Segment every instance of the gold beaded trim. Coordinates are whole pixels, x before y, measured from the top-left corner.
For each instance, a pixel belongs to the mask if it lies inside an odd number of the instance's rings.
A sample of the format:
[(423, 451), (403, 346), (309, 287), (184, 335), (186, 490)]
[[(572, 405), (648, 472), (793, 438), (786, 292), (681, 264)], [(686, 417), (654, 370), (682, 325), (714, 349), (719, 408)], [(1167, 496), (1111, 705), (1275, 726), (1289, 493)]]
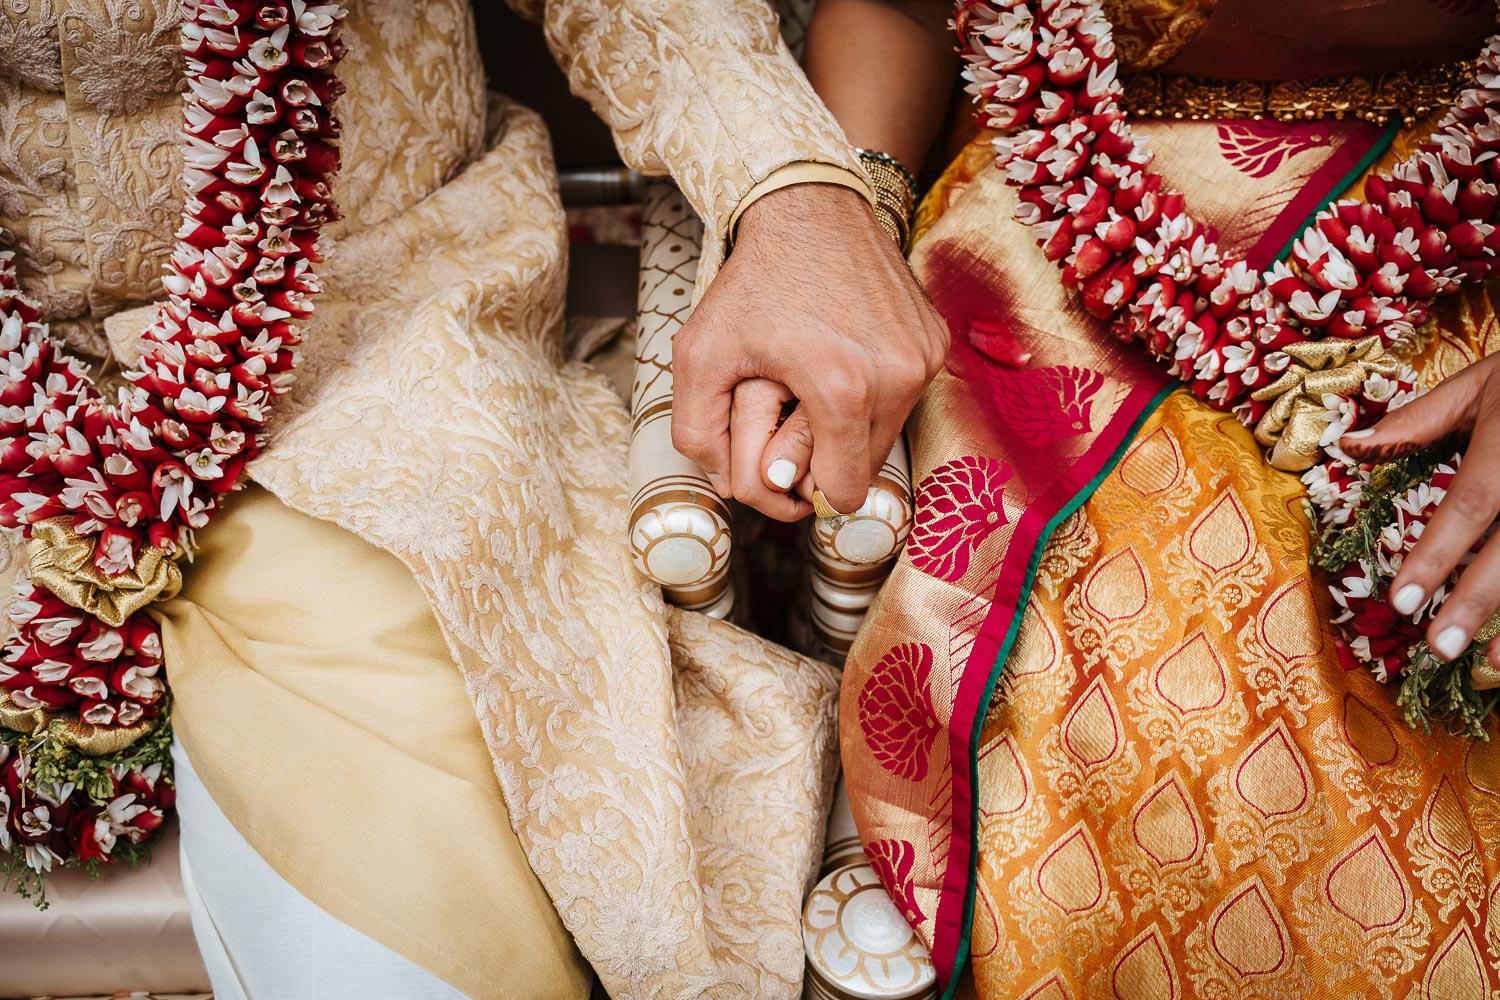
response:
[(878, 221), (905, 254), (909, 250), (911, 223), (915, 202), (911, 173), (891, 157), (859, 150), (860, 162), (871, 183), (874, 195), (874, 210)]
[(1427, 68), (1296, 81), (1229, 81), (1146, 73), (1125, 77), (1123, 108), (1134, 117), (1185, 119), (1266, 118), (1289, 121), (1328, 117), (1361, 119), (1383, 125), (1396, 116), (1411, 119), (1454, 104), (1462, 91), (1474, 84), (1473, 63), (1465, 60)]

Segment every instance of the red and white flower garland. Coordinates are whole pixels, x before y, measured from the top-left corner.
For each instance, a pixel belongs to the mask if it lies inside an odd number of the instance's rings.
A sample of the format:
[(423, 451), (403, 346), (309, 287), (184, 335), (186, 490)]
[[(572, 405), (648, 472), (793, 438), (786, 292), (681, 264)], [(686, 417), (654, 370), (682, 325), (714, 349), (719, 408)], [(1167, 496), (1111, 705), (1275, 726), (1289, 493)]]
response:
[[(346, 14), (337, 3), (185, 0), (182, 42), (187, 72), (184, 112), (184, 220), (162, 282), (168, 298), (141, 340), (140, 356), (112, 404), (50, 335), (37, 305), (19, 289), (11, 253), (0, 254), (0, 524), (25, 530), (59, 518), (91, 548), (90, 571), (112, 580), (135, 572), (148, 560), (175, 559), (191, 551), (193, 531), (206, 525), (259, 450), (272, 403), (290, 387), (300, 342), (296, 324), (311, 314), (320, 226), (336, 217), (330, 182), (338, 164), (338, 124), (330, 107), (343, 89), (332, 71), (344, 52), (337, 31)], [(0, 686), (18, 708), (76, 711), (82, 720), (100, 726), (130, 726), (160, 714), (165, 698), (160, 630), (141, 610), (112, 625), (27, 582), (10, 615), (17, 629), (0, 658)], [(40, 861), (66, 857), (38, 809), (57, 814), (73, 790), (29, 788), (12, 754), (0, 848), (8, 847), (6, 831)], [(109, 858), (111, 839), (98, 835), (70, 844), (76, 856)], [(156, 787), (157, 777), (123, 774), (118, 781)]]
[[(1390, 346), (1409, 343), (1434, 299), (1493, 272), (1500, 237), (1500, 34), (1489, 39), (1476, 64), (1476, 85), (1463, 94), (1432, 137), (1388, 175), (1368, 179), (1365, 202), (1339, 201), (1320, 213), (1293, 247), (1290, 260), (1261, 273), (1220, 251), (1214, 230), (1186, 213), (1184, 199), (1151, 170), (1152, 152), (1126, 121), (1110, 24), (1098, 0), (959, 0), (956, 17), (969, 92), (979, 100), (981, 125), (1002, 131), (994, 143), (999, 167), (1021, 194), (1016, 219), (1033, 230), (1047, 257), (1062, 268), (1062, 279), (1122, 339), (1141, 342), (1198, 396), (1256, 426), (1273, 409), (1275, 385), (1307, 355), (1306, 345)], [(1416, 623), (1435, 612), (1444, 595), (1437, 594), (1392, 637), (1385, 590), (1460, 459), (1454, 455), (1380, 536), (1389, 549), (1384, 567), (1367, 562), (1344, 574), (1333, 587), (1348, 652), (1384, 676), (1406, 671), (1414, 659), (1430, 658)], [(1323, 460), (1304, 477), (1324, 525), (1341, 525), (1358, 514), (1373, 467), (1358, 465), (1336, 446), (1344, 432), (1368, 426), (1416, 394), (1414, 371), (1393, 362), (1359, 379), (1353, 389), (1320, 395)]]

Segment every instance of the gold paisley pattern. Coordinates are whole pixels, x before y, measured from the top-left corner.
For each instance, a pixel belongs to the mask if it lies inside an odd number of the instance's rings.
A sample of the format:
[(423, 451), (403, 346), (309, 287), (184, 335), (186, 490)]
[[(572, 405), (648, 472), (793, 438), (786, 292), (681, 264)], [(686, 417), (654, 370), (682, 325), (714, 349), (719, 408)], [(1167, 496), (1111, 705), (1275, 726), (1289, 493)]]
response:
[[(1160, 403), (1079, 513), (1061, 525), (1039, 557), (1039, 575), (978, 741), (978, 834), (972, 989), (983, 998), (1212, 997), (1216, 1000), (1298, 1000), (1310, 996), (1368, 996), (1395, 999), (1500, 996), (1500, 856), (1500, 723), (1491, 720), (1491, 742), (1414, 732), (1400, 723), (1392, 689), (1338, 666), (1325, 583), (1309, 566), (1309, 532), (1298, 478), (1269, 467), (1251, 431), (1179, 390)], [(1428, 386), (1500, 347), (1494, 300), (1500, 285), (1472, 286), (1438, 304), (1433, 331), (1411, 360)], [(942, 376), (918, 410), (913, 446), (915, 472), (955, 454), (1010, 455), (955, 402), (956, 389)], [(938, 641), (919, 611), (960, 628), (978, 618), (972, 600), (956, 611), (898, 566), (865, 639), (880, 649), (911, 634)], [(1004, 218), (1006, 197), (965, 154), (950, 176), (973, 179), (960, 191), (941, 189), (931, 205), (950, 207), (930, 233), (933, 241), (1003, 237), (954, 236), (953, 221)], [(857, 758), (847, 769), (857, 815), (881, 837), (910, 837), (920, 829), (897, 797), (859, 799), (859, 790), (885, 790)], [(1386, 170), (1424, 129), (1408, 129), (1375, 167)], [(1163, 156), (1194, 143), (1187, 123), (1179, 141), (1152, 136)], [(970, 648), (954, 645), (946, 666), (958, 670)], [(919, 878), (915, 895), (931, 913), (934, 896)], [(857, 679), (864, 669), (859, 648), (849, 669)]]

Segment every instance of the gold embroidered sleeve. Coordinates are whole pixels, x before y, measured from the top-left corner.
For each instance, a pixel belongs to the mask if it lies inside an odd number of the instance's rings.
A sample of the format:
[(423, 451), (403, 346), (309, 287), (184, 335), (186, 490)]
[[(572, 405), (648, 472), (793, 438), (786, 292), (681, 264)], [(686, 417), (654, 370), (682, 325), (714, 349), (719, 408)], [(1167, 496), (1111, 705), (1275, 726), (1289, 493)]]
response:
[(625, 162), (646, 174), (671, 175), (705, 223), (705, 255), (698, 268), (697, 288), (704, 289), (721, 262), (733, 215), (746, 195), (779, 168), (792, 163), (825, 163), (860, 175), (859, 163), (837, 123), (818, 98), (778, 34), (778, 17), (766, 0), (547, 0), (543, 18), (550, 47), (568, 76), (573, 91), (587, 99), (613, 131)]

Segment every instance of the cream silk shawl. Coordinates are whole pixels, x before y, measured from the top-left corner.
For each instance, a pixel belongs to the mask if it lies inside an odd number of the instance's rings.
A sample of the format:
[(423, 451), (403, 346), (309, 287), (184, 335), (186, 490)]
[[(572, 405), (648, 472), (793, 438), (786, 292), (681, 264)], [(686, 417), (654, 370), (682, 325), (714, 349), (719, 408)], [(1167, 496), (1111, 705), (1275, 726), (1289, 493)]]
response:
[[(797, 911), (816, 858), (831, 775), (836, 677), (830, 669), (770, 646), (723, 623), (667, 612), (657, 592), (632, 570), (625, 546), (627, 413), (604, 379), (561, 353), (566, 244), (547, 138), (535, 116), (503, 102), (488, 110), (469, 10), (458, 0), (429, 0), (415, 19), (406, 0), (354, 3), (347, 34), (344, 159), (329, 287), (308, 330), (304, 375), (277, 415), (272, 443), (251, 474), (288, 506), (344, 527), (401, 560), (426, 595), (473, 702), (520, 845), (579, 947), (615, 996), (792, 996), (802, 973)], [(106, 354), (103, 318), (153, 298), (178, 211), (176, 0), (12, 0), (0, 8), (0, 225), (14, 233), (24, 282), (75, 346)], [(536, 10), (573, 84), (612, 126), (631, 165), (674, 177), (705, 222), (714, 249), (742, 196), (782, 164), (805, 161), (855, 167), (846, 143), (778, 39), (774, 14), (758, 0), (555, 0)], [(258, 738), (251, 723), (196, 726), (186, 698), (178, 707), (181, 736), (216, 801), (235, 803), (232, 748)], [(109, 333), (120, 347), (140, 323), (116, 316)], [(712, 249), (699, 270), (700, 290), (719, 263)], [(254, 842), (255, 822), (230, 815)]]

